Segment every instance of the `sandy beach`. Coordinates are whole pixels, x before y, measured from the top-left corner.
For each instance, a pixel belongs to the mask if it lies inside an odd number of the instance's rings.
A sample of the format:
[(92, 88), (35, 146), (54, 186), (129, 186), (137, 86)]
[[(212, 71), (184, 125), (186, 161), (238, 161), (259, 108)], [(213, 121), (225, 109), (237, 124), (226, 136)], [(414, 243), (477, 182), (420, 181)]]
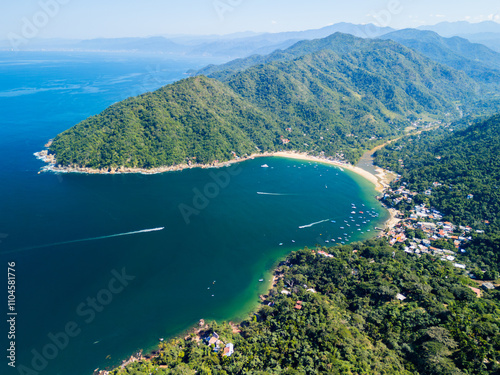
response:
[(378, 192), (383, 192), (388, 185), (385, 180), (385, 171), (379, 168), (380, 172), (378, 176), (372, 174), (360, 168), (344, 162), (309, 155), (305, 153), (291, 152), (277, 152), (270, 155), (273, 156), (283, 157), (301, 160), (317, 162), (321, 163), (340, 167), (351, 171), (359, 175), (373, 183), (375, 187)]
[(397, 218), (397, 217), (399, 213), (398, 211), (392, 208), (388, 210), (390, 214), (390, 218), (389, 219), (386, 223), (384, 228), (389, 230), (395, 227), (395, 226), (402, 220)]

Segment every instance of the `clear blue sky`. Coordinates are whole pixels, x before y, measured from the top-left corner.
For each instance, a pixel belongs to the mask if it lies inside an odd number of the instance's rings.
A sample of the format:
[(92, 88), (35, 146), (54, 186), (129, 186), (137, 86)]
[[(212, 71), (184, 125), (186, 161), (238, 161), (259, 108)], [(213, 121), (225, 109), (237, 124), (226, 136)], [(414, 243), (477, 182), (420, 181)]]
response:
[[(169, 34), (224, 34), (244, 31), (273, 32), (301, 30), (318, 28), (339, 22), (364, 23), (374, 23), (395, 28), (413, 27), (425, 24), (433, 24), (443, 21), (467, 20), (475, 22), (491, 19), (500, 22), (500, 1), (496, 0), (18, 0), (4, 4), (0, 17), (0, 39), (8, 39), (9, 32), (18, 34), (36, 32), (36, 37), (85, 38), (164, 35)], [(26, 25), (26, 20), (35, 24), (35, 32)]]

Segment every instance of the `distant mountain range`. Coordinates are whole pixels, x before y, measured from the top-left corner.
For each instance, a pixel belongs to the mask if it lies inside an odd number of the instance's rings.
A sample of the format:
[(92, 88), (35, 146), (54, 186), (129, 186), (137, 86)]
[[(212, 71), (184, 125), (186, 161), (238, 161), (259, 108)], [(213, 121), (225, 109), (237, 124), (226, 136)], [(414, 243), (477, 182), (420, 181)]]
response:
[(389, 33), (379, 38), (393, 40), (415, 50), (435, 61), (458, 70), (462, 70), (471, 77), (481, 82), (485, 83), (500, 84), (500, 53), (494, 51), (481, 44), (473, 43), (463, 38), (457, 37), (445, 38), (432, 31), (412, 29), (406, 29)]
[(492, 21), (487, 21), (476, 23), (472, 23), (465, 21), (459, 21), (455, 22), (442, 22), (435, 25), (429, 26), (421, 26), (416, 29), (434, 31), (442, 36), (447, 37), (459, 35), (467, 35), (483, 33), (500, 33), (500, 24), (496, 22)]
[[(217, 35), (207, 36), (159, 36), (144, 38), (104, 38), (87, 40), (37, 39), (32, 40), (22, 49), (33, 50), (63, 50), (86, 51), (107, 51), (111, 52), (124, 51), (152, 53), (162, 53), (176, 55), (225, 57), (229, 59), (248, 56), (254, 54), (267, 54), (277, 49), (286, 49), (301, 40), (308, 40), (326, 37), (336, 32), (340, 32), (364, 38), (374, 38), (395, 30), (388, 27), (379, 27), (372, 24), (358, 25), (347, 23), (339, 23), (318, 29), (294, 32), (270, 33), (239, 33), (221, 36)], [(0, 49), (8, 50), (12, 48), (8, 41), (0, 41)]]
[[(445, 38), (432, 31), (412, 29), (406, 29), (393, 32), (380, 36), (379, 39), (391, 40), (395, 41), (417, 51), (434, 61), (462, 71), (479, 82), (495, 85), (500, 85), (500, 53), (494, 51), (481, 44), (473, 43), (461, 37)], [(334, 47), (324, 45), (329, 43), (330, 38), (299, 42), (285, 50), (278, 50), (268, 55), (255, 55), (234, 60), (222, 65), (210, 65), (196, 72), (191, 72), (198, 75), (202, 74), (214, 78), (223, 80), (243, 70), (255, 65), (281, 61), (289, 61), (305, 54), (314, 49), (318, 51), (325, 48), (343, 48), (342, 52), (356, 49), (360, 47), (360, 39), (355, 39), (352, 45), (339, 44)]]
[(474, 42), (483, 44), (493, 50), (500, 52), (500, 24), (492, 21), (486, 21), (478, 23), (471, 23), (463, 21), (457, 22), (444, 22), (431, 26), (422, 26), (417, 29), (434, 31), (444, 37), (460, 36)]
[[(363, 38), (376, 38), (397, 31), (389, 27), (379, 27), (372, 24), (360, 25), (342, 22), (317, 29), (292, 32), (268, 33), (243, 32), (225, 35), (168, 35), (139, 38), (135, 37), (127, 38), (103, 38), (87, 40), (45, 39), (34, 39), (24, 46), (20, 46), (21, 50), (68, 51), (162, 53), (172, 55), (217, 57), (229, 59), (241, 58), (256, 54), (265, 55), (279, 49), (283, 50), (302, 40), (310, 40), (324, 38), (336, 32), (347, 34)], [(444, 37), (460, 36), (472, 42), (480, 43), (500, 53), (500, 24), (492, 21), (477, 23), (462, 22), (445, 22), (430, 26), (422, 26), (416, 29), (432, 31)], [(0, 50), (9, 50), (13, 48), (8, 40), (0, 41)]]

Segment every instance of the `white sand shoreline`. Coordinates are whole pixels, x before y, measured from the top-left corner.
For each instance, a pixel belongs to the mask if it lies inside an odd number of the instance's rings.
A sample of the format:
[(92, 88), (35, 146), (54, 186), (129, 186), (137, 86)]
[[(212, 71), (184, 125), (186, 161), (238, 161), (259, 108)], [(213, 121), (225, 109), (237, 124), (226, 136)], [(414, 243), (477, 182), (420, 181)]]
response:
[(301, 160), (312, 161), (321, 163), (340, 167), (346, 169), (355, 173), (366, 179), (374, 184), (376, 191), (382, 192), (389, 186), (384, 180), (386, 171), (385, 171), (380, 168), (376, 169), (381, 171), (379, 172), (378, 176), (377, 176), (356, 166), (343, 162), (309, 155), (304, 153), (288, 152), (277, 152), (272, 155), (274, 156), (283, 157)]

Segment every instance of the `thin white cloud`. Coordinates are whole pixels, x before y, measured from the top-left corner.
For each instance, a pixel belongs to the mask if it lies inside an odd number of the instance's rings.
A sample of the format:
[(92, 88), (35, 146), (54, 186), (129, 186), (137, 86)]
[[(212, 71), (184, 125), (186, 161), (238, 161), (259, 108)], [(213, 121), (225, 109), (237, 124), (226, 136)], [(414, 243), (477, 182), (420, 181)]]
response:
[(499, 21), (500, 19), (500, 12), (499, 14), (495, 14), (491, 13), (493, 14), (484, 15), (480, 15), (473, 17), (465, 17), (466, 20), (469, 20), (473, 22), (493, 21)]

